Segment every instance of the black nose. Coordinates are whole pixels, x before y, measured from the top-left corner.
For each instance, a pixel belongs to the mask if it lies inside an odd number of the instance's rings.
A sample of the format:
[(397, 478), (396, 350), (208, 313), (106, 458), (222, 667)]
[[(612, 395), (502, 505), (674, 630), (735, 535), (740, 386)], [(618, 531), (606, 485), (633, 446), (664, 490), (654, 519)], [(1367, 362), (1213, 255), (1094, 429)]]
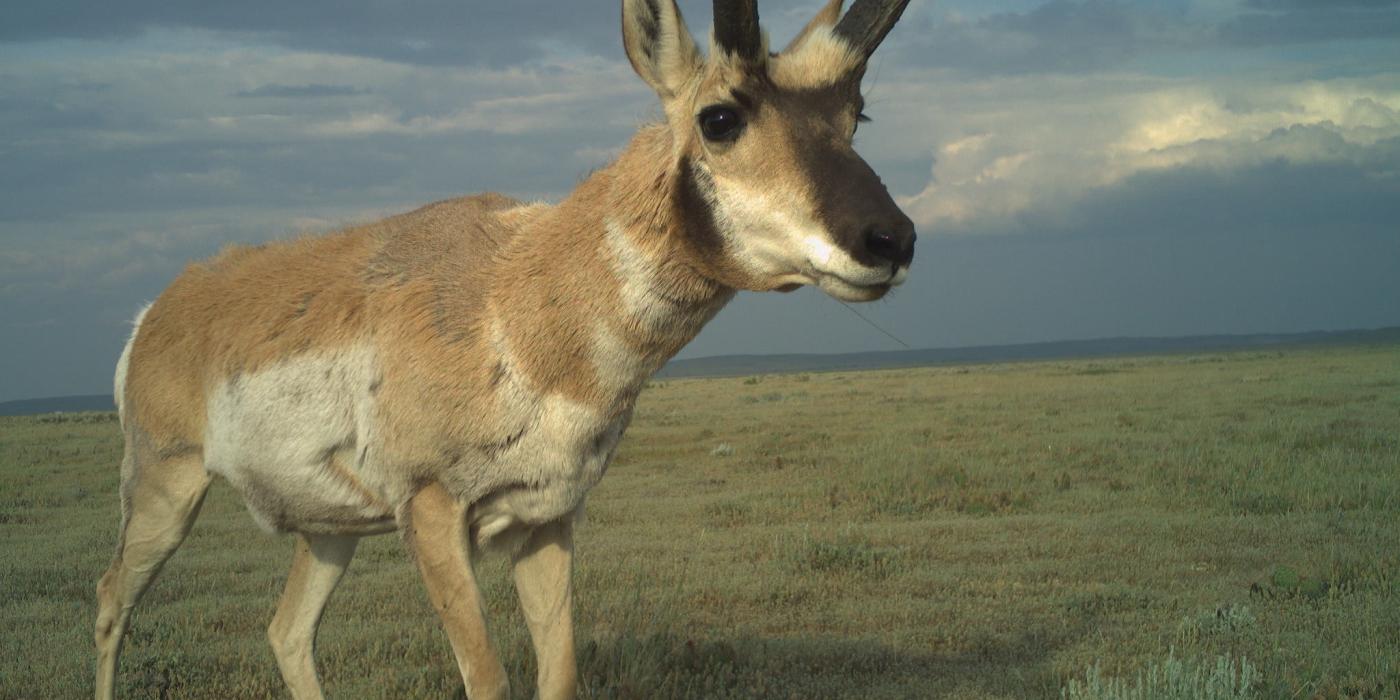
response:
[(911, 227), (905, 230), (878, 228), (868, 229), (865, 236), (866, 249), (873, 257), (898, 265), (907, 265), (912, 261), (914, 250), (914, 244), (917, 236)]

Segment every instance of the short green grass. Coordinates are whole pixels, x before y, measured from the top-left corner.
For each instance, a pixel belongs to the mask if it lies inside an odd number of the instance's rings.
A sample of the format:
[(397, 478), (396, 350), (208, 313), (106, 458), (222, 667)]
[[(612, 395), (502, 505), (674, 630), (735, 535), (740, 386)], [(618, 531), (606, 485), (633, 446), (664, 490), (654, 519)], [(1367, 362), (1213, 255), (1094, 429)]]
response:
[[(661, 382), (648, 387), (614, 467), (592, 495), (578, 536), (577, 613), (583, 696), (595, 698), (955, 698), (1400, 697), (1400, 349), (1394, 346), (1014, 364)], [(115, 544), (120, 437), (110, 414), (0, 418), (0, 698), (69, 698), (91, 693), (93, 588)], [(258, 698), (285, 694), (263, 634), (291, 557), (291, 541), (259, 533), (226, 485), (217, 483), (194, 531), (138, 609), (119, 678), (125, 697)], [(449, 648), (397, 537), (368, 538), (327, 612), (318, 651), (329, 696), (346, 698), (448, 697), (462, 693)], [(520, 698), (530, 695), (533, 660), (502, 561), (487, 560), (482, 573), (497, 638)]]

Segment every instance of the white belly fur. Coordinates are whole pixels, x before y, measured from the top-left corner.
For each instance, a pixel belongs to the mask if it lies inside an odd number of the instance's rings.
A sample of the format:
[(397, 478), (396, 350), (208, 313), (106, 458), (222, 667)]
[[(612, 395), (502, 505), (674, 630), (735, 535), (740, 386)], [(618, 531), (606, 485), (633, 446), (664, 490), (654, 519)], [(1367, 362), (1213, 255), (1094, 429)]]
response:
[(242, 495), (257, 524), (270, 531), (344, 531), (351, 528), (377, 532), (392, 528), (392, 511), (376, 494), (376, 489), (364, 479), (364, 450), (373, 438), (371, 385), (375, 374), (373, 352), (365, 346), (354, 346), (335, 351), (297, 357), (223, 382), (208, 396), (205, 444), (205, 469), (225, 477)]
[[(254, 520), (267, 531), (350, 532), (374, 533), (394, 530), (395, 502), (404, 490), (376, 459), (373, 385), (377, 376), (373, 351), (364, 345), (297, 357), (225, 381), (208, 396), (205, 447), (206, 469), (227, 479), (241, 493)], [(630, 418), (630, 408), (609, 418), (597, 410), (555, 395), (540, 397), (517, 385), (507, 388), (506, 408), (527, 427), (520, 437), (491, 457), (470, 456), (455, 468), (475, 473), (478, 492), (469, 516), (477, 540), (485, 544), (505, 532), (556, 520), (580, 511), (586, 492), (600, 480)]]

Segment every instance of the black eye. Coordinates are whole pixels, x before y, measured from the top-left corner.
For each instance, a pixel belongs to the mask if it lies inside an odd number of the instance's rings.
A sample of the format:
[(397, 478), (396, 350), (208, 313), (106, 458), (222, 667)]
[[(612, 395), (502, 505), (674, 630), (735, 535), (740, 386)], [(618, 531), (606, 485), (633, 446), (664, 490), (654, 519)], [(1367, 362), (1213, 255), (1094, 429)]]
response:
[(699, 116), (699, 123), (702, 133), (707, 140), (716, 141), (733, 141), (738, 136), (743, 124), (741, 117), (735, 109), (725, 106), (712, 106), (702, 110)]

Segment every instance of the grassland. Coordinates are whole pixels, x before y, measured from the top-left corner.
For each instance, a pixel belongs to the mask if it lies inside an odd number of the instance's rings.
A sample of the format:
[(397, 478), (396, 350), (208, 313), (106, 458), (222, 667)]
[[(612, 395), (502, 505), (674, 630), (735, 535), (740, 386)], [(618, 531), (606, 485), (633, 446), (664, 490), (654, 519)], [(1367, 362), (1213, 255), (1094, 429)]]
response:
[[(586, 697), (960, 698), (1103, 697), (1151, 678), (1247, 678), (1239, 697), (1400, 697), (1400, 348), (1393, 346), (658, 382), (644, 393), (633, 428), (609, 474), (593, 494), (578, 539), (577, 591), (581, 666)], [(93, 586), (111, 554), (117, 520), (118, 430), (108, 413), (0, 419), (0, 698), (68, 698), (90, 693)], [(230, 698), (279, 697), (284, 693), (263, 634), (292, 553), (290, 540), (259, 533), (225, 484), (218, 483), (190, 537), (138, 609), (119, 680), (126, 697)], [(329, 696), (347, 698), (447, 697), (461, 692), (446, 642), (397, 538), (367, 539), (327, 613), (318, 651)], [(502, 562), (482, 566), (496, 635), (521, 698), (531, 693), (532, 661)]]

